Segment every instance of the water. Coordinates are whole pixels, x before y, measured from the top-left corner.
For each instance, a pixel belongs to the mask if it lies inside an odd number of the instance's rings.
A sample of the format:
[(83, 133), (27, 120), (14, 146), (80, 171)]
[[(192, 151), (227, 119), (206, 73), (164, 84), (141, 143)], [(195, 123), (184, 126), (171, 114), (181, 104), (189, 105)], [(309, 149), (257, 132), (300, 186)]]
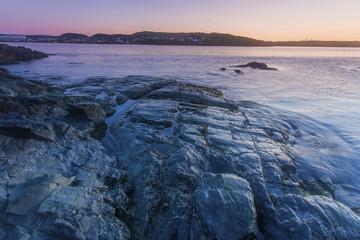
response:
[[(55, 55), (45, 59), (7, 66), (12, 73), (29, 78), (53, 82), (59, 84), (82, 81), (90, 77), (122, 77), (130, 75), (146, 75), (164, 77), (186, 82), (219, 88), (223, 90), (227, 96), (236, 100), (249, 100), (265, 105), (262, 113), (268, 117), (297, 127), (293, 132), (294, 136), (292, 140), (295, 144), (292, 149), (296, 156), (299, 167), (298, 175), (302, 178), (331, 178), (336, 184), (336, 196), (338, 200), (352, 207), (360, 207), (360, 157), (358, 153), (360, 149), (360, 98), (360, 49), (352, 48), (253, 47), (211, 47), (187, 46), (107, 45), (57, 44), (24, 43), (9, 43), (13, 45), (20, 45)], [(241, 69), (245, 74), (236, 74), (232, 66), (246, 63), (251, 61), (265, 62), (270, 67), (277, 67), (280, 71), (269, 71), (250, 69)], [(219, 70), (223, 67), (227, 68), (226, 72)]]

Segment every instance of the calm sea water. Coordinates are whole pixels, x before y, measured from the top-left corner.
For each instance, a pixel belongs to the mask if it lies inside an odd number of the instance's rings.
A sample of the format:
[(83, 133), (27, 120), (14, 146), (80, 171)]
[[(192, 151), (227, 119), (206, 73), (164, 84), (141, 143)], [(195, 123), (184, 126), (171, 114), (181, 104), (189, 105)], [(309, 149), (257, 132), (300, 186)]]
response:
[[(60, 84), (84, 80), (90, 77), (122, 77), (130, 75), (147, 75), (171, 78), (180, 81), (215, 87), (223, 90), (228, 97), (241, 101), (253, 101), (263, 105), (263, 114), (272, 119), (286, 122), (299, 128), (294, 133), (294, 151), (298, 158), (299, 169), (298, 174), (300, 178), (329, 178), (336, 183), (336, 196), (338, 200), (352, 207), (360, 207), (360, 85), (360, 49), (352, 48), (314, 48), (292, 47), (211, 47), (187, 46), (107, 45), (57, 44), (22, 43), (9, 43), (13, 45), (20, 45), (55, 55), (45, 59), (8, 66), (9, 70), (15, 74), (34, 79), (38, 79)], [(236, 74), (232, 66), (246, 63), (251, 61), (265, 62), (270, 67), (277, 67), (280, 71), (268, 71), (242, 68), (243, 74)], [(226, 72), (219, 70), (223, 67), (227, 68)]]

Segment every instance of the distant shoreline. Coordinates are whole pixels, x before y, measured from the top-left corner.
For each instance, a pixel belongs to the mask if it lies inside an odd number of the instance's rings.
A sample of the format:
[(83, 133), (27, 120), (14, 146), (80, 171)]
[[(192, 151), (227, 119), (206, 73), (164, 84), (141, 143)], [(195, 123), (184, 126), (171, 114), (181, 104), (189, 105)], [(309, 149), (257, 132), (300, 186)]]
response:
[(310, 48), (360, 48), (360, 46), (329, 46), (323, 45), (325, 46), (309, 45), (279, 45), (259, 46), (250, 46), (230, 45), (183, 45), (171, 44), (173, 45), (167, 44), (140, 44), (136, 43), (132, 44), (125, 44), (109, 43), (105, 44), (91, 43), (70, 43), (60, 42), (56, 43), (52, 42), (34, 42), (6, 41), (0, 41), (0, 44), (19, 43), (29, 43), (50, 44), (66, 44), (87, 45), (118, 45), (131, 46), (129, 45), (136, 46), (178, 46), (199, 47), (250, 47), (254, 48), (265, 47), (289, 47)]
[(0, 34), (0, 42), (39, 43), (65, 43), (88, 44), (106, 44), (129, 45), (164, 45), (187, 46), (235, 46), (258, 47), (339, 47), (360, 48), (360, 41), (319, 41), (315, 40), (297, 41), (266, 41), (240, 36), (236, 36), (228, 34), (212, 33), (178, 33), (156, 32), (138, 32), (133, 34), (96, 34), (90, 37), (86, 35), (74, 33), (66, 33), (59, 36), (39, 35)]

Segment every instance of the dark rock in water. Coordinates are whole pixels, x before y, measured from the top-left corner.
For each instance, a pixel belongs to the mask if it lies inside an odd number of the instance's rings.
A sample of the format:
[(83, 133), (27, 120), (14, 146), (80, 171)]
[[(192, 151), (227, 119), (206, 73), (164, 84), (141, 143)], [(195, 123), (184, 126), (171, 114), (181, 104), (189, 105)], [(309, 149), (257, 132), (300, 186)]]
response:
[(48, 57), (49, 56), (45, 53), (38, 51), (32, 50), (28, 48), (22, 47), (18, 47), (10, 46), (6, 44), (0, 44), (0, 64), (13, 64), (18, 62), (19, 61), (23, 61), (35, 59), (39, 59)]
[(249, 67), (257, 69), (268, 70), (279, 70), (275, 68), (271, 68), (266, 65), (268, 64), (256, 62), (250, 62), (245, 65), (238, 65), (234, 67), (240, 67), (244, 68), (245, 67)]
[(243, 71), (237, 69), (233, 71), (236, 73), (241, 74), (242, 72)]
[(251, 63), (247, 63), (246, 66), (253, 68), (267, 68), (267, 64), (263, 63), (255, 62), (249, 62)]
[[(171, 80), (140, 76), (132, 76), (118, 79), (94, 79), (65, 87), (57, 87), (38, 82), (21, 79), (0, 79), (0, 239), (204, 239), (254, 239), (262, 237), (268, 239), (360, 239), (360, 218), (349, 208), (334, 200), (335, 190), (331, 180), (300, 180), (296, 174), (296, 160), (287, 147), (290, 131), (287, 124), (265, 118), (254, 105), (247, 103), (237, 103), (224, 97), (221, 91), (207, 87), (179, 83)], [(112, 146), (106, 152), (103, 146)], [(101, 144), (97, 139), (102, 139), (107, 132)], [(114, 115), (106, 119), (113, 111)]]
[(220, 71), (226, 71), (226, 68), (220, 68)]

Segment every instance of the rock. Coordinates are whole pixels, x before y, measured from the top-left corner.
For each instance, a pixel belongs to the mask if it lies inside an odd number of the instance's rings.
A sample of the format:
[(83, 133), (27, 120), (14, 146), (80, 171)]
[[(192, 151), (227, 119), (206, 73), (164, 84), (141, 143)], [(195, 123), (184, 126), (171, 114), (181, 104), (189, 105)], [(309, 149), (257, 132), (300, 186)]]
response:
[(255, 62), (250, 62), (245, 65), (252, 68), (267, 68), (267, 64), (263, 63)]
[(324, 239), (359, 239), (359, 232), (351, 226), (359, 226), (360, 224), (358, 216), (347, 207), (329, 198), (320, 195), (318, 196), (312, 196), (302, 197), (298, 195), (290, 195), (279, 196), (281, 197), (274, 196), (273, 201), (276, 202), (279, 216), (286, 216), (286, 222), (280, 222), (278, 231), (269, 232), (266, 236), (272, 239), (290, 239), (294, 236), (285, 228), (291, 228), (291, 233), (293, 233), (300, 239), (309, 239), (309, 236), (320, 236)]
[(233, 71), (236, 73), (239, 74), (243, 73), (242, 72), (242, 71), (237, 69)]
[(35, 59), (39, 59), (48, 57), (49, 56), (45, 53), (44, 53), (37, 51), (32, 50), (28, 48), (22, 47), (18, 47), (10, 46), (6, 44), (0, 44), (0, 64), (13, 64), (18, 62), (16, 61), (23, 61)]
[(82, 233), (75, 227), (70, 223), (62, 219), (56, 219), (53, 226), (52, 226), (50, 231), (56, 236), (64, 237), (65, 238), (69, 239), (84, 240), (86, 239)]
[[(128, 224), (134, 239), (226, 239), (231, 238), (230, 233), (234, 233), (234, 238), (256, 238), (258, 234), (268, 239), (290, 239), (301, 231), (301, 223), (308, 221), (307, 209), (310, 205), (307, 191), (311, 189), (296, 178), (296, 164), (292, 156), (285, 147), (288, 142), (288, 130), (277, 123), (258, 115), (246, 106), (237, 105), (230, 100), (214, 94), (212, 90), (201, 90), (195, 86), (173, 83), (152, 92), (136, 102), (110, 126), (110, 132), (117, 147), (114, 153), (127, 173), (128, 182), (134, 186), (132, 200), (136, 210), (133, 214), (133, 220)], [(336, 221), (337, 229), (332, 229), (316, 214), (312, 216), (314, 220), (309, 222), (301, 233), (302, 238), (310, 239), (315, 238), (326, 239), (330, 236), (358, 238), (360, 234), (355, 232), (359, 229), (360, 219), (347, 207), (332, 208), (337, 204), (329, 192), (331, 188), (321, 182), (317, 184), (329, 190), (316, 192), (326, 198), (326, 204), (317, 201), (310, 206), (315, 206), (319, 202), (317, 212), (324, 212), (326, 216), (340, 215), (349, 221)], [(297, 205), (290, 201), (289, 195), (298, 200)], [(296, 216), (286, 213), (286, 211), (296, 212)], [(246, 213), (235, 215), (245, 209)], [(288, 199), (279, 204), (280, 199)], [(318, 229), (328, 229), (323, 232)], [(231, 197), (232, 201), (225, 201)], [(240, 204), (242, 208), (236, 209)]]
[[(297, 176), (297, 159), (289, 150), (289, 137), (293, 129), (284, 121), (267, 119), (260, 106), (244, 102), (236, 102), (224, 97), (221, 91), (207, 87), (179, 83), (170, 80), (139, 76), (115, 79), (92, 79), (69, 86), (59, 87), (19, 78), (0, 80), (0, 100), (2, 104), (0, 123), (0, 239), (226, 239), (360, 239), (360, 218), (351, 209), (334, 200), (336, 194), (333, 183), (327, 179), (303, 180)], [(108, 131), (105, 121), (110, 125)], [(104, 140), (99, 142), (106, 133)]]
[(257, 229), (256, 222), (256, 212), (253, 200), (253, 197), (249, 183), (245, 180), (235, 175), (229, 174), (206, 174), (201, 180), (199, 186), (194, 193), (194, 197), (195, 207), (209, 227), (209, 231), (216, 236), (217, 239), (247, 239), (256, 238), (256, 233)]
[(81, 131), (85, 134), (88, 134), (94, 138), (101, 140), (105, 136), (108, 127), (105, 121), (106, 114), (100, 104), (96, 103), (86, 102), (88, 103), (80, 103), (72, 105), (71, 104), (68, 110), (69, 112), (69, 117), (75, 119), (75, 123), (72, 123), (77, 129)]
[(220, 71), (226, 71), (226, 68), (220, 68)]
[(24, 116), (17, 114), (9, 114), (5, 115), (0, 115), (0, 133), (13, 137), (18, 138), (32, 138), (40, 140), (50, 141), (54, 141), (56, 136), (52, 125), (28, 120)]
[(12, 98), (2, 97), (0, 95), (0, 103), (1, 107), (0, 110), (0, 114), (14, 113), (27, 114), (28, 112), (27, 108), (20, 103), (11, 99)]
[[(8, 157), (5, 162), (1, 159), (0, 184), (0, 193), (6, 191), (7, 201), (0, 208), (1, 215), (0, 220), (0, 227), (2, 238), (7, 239), (18, 239), (18, 236), (24, 236), (36, 239), (57, 239), (61, 238), (72, 239), (130, 239), (128, 228), (115, 214), (115, 207), (127, 209), (127, 190), (125, 190), (126, 179), (121, 171), (110, 166), (115, 164), (115, 159), (102, 153), (102, 147), (97, 141), (91, 140), (83, 141), (75, 140), (68, 140), (60, 142), (50, 142), (22, 141), (18, 139), (12, 139), (10, 144), (1, 146), (0, 154), (4, 154)], [(107, 194), (114, 189), (118, 189), (116, 198), (107, 198)], [(24, 143), (23, 147), (16, 152), (13, 149)], [(22, 227), (22, 235), (13, 230)], [(102, 203), (105, 197), (108, 203)], [(10, 164), (16, 160), (16, 165)], [(118, 198), (123, 200), (117, 202)]]
[(234, 67), (249, 67), (257, 69), (268, 70), (277, 70), (279, 69), (273, 68), (271, 68), (266, 65), (268, 64), (256, 62), (250, 62), (245, 65), (238, 65)]
[(85, 120), (95, 122), (97, 123), (102, 122), (105, 120), (106, 114), (102, 108), (99, 104), (95, 103), (87, 102), (89, 103), (80, 103), (72, 105), (70, 105), (69, 112), (71, 116), (77, 118), (81, 120)]

